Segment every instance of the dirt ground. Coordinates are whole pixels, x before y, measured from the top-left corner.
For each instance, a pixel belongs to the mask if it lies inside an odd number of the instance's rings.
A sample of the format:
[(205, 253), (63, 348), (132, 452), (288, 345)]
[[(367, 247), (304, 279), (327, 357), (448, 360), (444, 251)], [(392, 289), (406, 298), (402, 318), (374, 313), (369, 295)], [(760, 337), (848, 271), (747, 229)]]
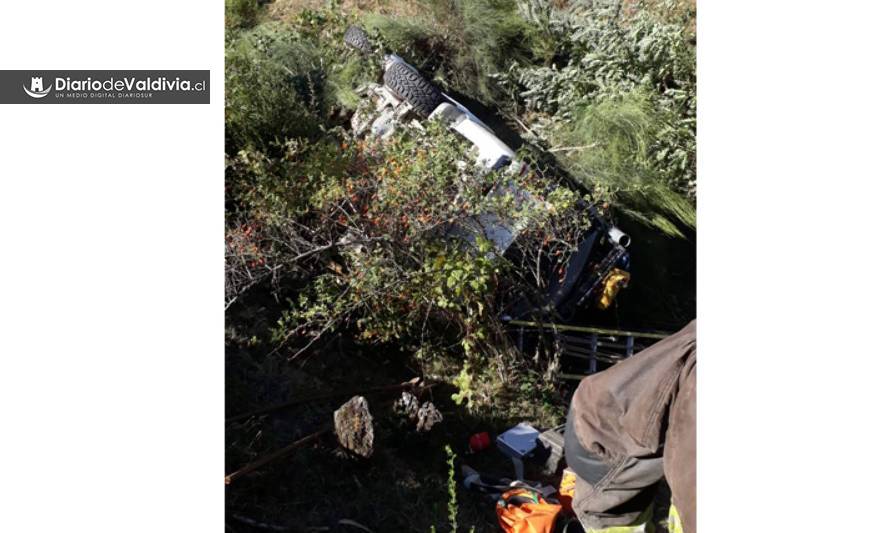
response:
[[(472, 413), (452, 401), (453, 388), (441, 383), (421, 393), (420, 401), (431, 401), (441, 410), (444, 420), (427, 433), (419, 433), (392, 409), (397, 393), (367, 395), (375, 427), (375, 453), (370, 459), (355, 458), (341, 451), (332, 434), (278, 462), (238, 480), (227, 487), (227, 524), (230, 531), (263, 531), (259, 523), (289, 531), (356, 531), (355, 527), (339, 523), (350, 519), (374, 531), (429, 531), (432, 525), (439, 531), (448, 530), (449, 472), (445, 448), (447, 444), (457, 453), (456, 468), (465, 463), (482, 472), (508, 476), (513, 471), (510, 461), (493, 448), (477, 454), (468, 453), (468, 438), (476, 432), (487, 431), (493, 436), (525, 419), (539, 425), (542, 420), (524, 416), (521, 408)], [(296, 397), (366, 388), (386, 383), (398, 383), (412, 377), (412, 370), (395, 358), (370, 353), (345, 341), (334, 341), (327, 348), (323, 356), (309, 357), (303, 365), (252, 364), (249, 350), (230, 348), (227, 377), (233, 396), (227, 416)], [(227, 473), (329, 423), (333, 411), (348, 398), (348, 394), (340, 398), (316, 401), (227, 426)], [(458, 487), (459, 521), (462, 530), (499, 531), (492, 502)], [(563, 406), (554, 404), (550, 410), (550, 420), (556, 420)]]
[[(448, 504), (450, 479), (446, 444), (455, 451), (456, 482), (460, 484), (460, 464), (466, 464), (481, 472), (511, 478), (512, 463), (493, 447), (479, 453), (470, 453), (467, 439), (476, 432), (487, 431), (492, 437), (524, 420), (541, 429), (560, 423), (573, 389), (569, 383), (547, 402), (547, 408), (531, 409), (527, 400), (518, 398), (480, 412), (471, 412), (452, 401), (453, 387), (440, 383), (420, 393), (420, 401), (431, 401), (441, 410), (444, 420), (427, 433), (420, 433), (392, 408), (398, 392), (367, 394), (374, 421), (375, 453), (369, 460), (343, 453), (332, 434), (236, 481), (226, 488), (227, 530), (232, 532), (281, 531), (362, 531), (352, 521), (374, 531), (450, 531)], [(329, 424), (334, 410), (349, 398), (351, 391), (405, 381), (415, 376), (410, 363), (395, 353), (355, 345), (338, 337), (301, 363), (289, 364), (279, 355), (255, 361), (256, 352), (232, 342), (227, 357), (228, 404), (227, 417), (296, 398), (341, 393), (340, 397), (318, 400), (226, 425), (227, 473)], [(457, 486), (459, 531), (499, 532), (493, 501)], [(656, 508), (658, 517), (666, 517), (670, 492), (662, 486)], [(527, 479), (558, 483), (557, 478), (544, 476), (536, 465), (527, 465)]]

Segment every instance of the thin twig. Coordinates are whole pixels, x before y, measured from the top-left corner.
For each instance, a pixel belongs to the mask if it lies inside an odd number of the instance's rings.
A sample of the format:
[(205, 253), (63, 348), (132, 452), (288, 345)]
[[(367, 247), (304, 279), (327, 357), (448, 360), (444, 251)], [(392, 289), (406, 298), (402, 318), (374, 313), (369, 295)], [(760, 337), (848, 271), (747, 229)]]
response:
[(518, 124), (529, 134), (536, 138), (539, 136), (534, 132), (527, 126), (526, 126), (518, 116), (519, 115), (511, 114), (511, 118)]
[(267, 523), (255, 520), (245, 516), (237, 514), (232, 514), (231, 518), (237, 521), (259, 529), (266, 529), (274, 531), (285, 532), (293, 531), (296, 529), (293, 528)]
[(373, 533), (373, 531), (367, 527), (353, 520), (349, 519), (342, 519), (338, 521), (338, 525), (349, 525), (355, 527), (364, 531), (368, 533)]
[(292, 443), (253, 462), (246, 465), (232, 473), (225, 476), (225, 484), (228, 485), (235, 480), (268, 464), (284, 457), (301, 447), (317, 440), (331, 430), (329, 423), (323, 429), (297, 440)]
[(553, 153), (558, 152), (578, 150), (586, 149), (596, 147), (598, 143), (594, 142), (586, 145), (560, 147), (550, 148), (549, 151)]
[(336, 321), (332, 319), (316, 334), (313, 337), (308, 343), (290, 356), (288, 357), (288, 361), (293, 361), (308, 350), (316, 342), (336, 324)]

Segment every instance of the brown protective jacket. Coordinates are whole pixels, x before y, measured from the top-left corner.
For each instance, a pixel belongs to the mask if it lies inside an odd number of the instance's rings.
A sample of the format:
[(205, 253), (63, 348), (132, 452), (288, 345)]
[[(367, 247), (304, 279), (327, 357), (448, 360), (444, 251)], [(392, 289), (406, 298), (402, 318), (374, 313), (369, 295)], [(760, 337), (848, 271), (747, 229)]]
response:
[(671, 488), (673, 501), (678, 510), (685, 533), (696, 533), (696, 489), (696, 326), (694, 320), (682, 330), (607, 370), (584, 379), (573, 397), (566, 429), (566, 459), (579, 476), (573, 508), (585, 527), (600, 528), (630, 524), (639, 519), (648, 502), (652, 487), (664, 476)]

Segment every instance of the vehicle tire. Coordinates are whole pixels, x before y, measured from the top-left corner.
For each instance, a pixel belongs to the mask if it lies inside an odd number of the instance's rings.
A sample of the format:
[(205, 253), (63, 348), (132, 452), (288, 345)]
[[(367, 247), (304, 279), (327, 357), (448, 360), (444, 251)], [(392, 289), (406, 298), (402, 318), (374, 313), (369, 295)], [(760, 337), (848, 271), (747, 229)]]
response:
[(384, 84), (401, 98), (409, 102), (419, 113), (425, 117), (429, 116), (444, 99), (442, 93), (430, 82), (408, 65), (400, 62), (395, 62), (384, 72)]
[(344, 35), (344, 42), (348, 45), (353, 47), (363, 53), (368, 54), (372, 53), (372, 46), (369, 38), (366, 32), (358, 26), (353, 25), (348, 27)]

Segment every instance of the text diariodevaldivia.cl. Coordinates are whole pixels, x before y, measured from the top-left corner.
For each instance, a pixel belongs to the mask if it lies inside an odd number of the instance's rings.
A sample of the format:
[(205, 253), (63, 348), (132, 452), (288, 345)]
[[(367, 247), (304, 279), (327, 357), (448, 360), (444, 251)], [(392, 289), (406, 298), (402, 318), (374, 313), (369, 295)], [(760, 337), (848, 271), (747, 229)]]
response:
[(54, 88), (58, 91), (180, 91), (201, 91), (206, 90), (206, 81), (193, 82), (179, 78), (169, 79), (165, 77), (155, 78), (148, 77), (144, 78), (127, 77), (122, 78), (93, 79), (88, 77), (84, 79), (75, 79), (56, 77), (54, 83)]

